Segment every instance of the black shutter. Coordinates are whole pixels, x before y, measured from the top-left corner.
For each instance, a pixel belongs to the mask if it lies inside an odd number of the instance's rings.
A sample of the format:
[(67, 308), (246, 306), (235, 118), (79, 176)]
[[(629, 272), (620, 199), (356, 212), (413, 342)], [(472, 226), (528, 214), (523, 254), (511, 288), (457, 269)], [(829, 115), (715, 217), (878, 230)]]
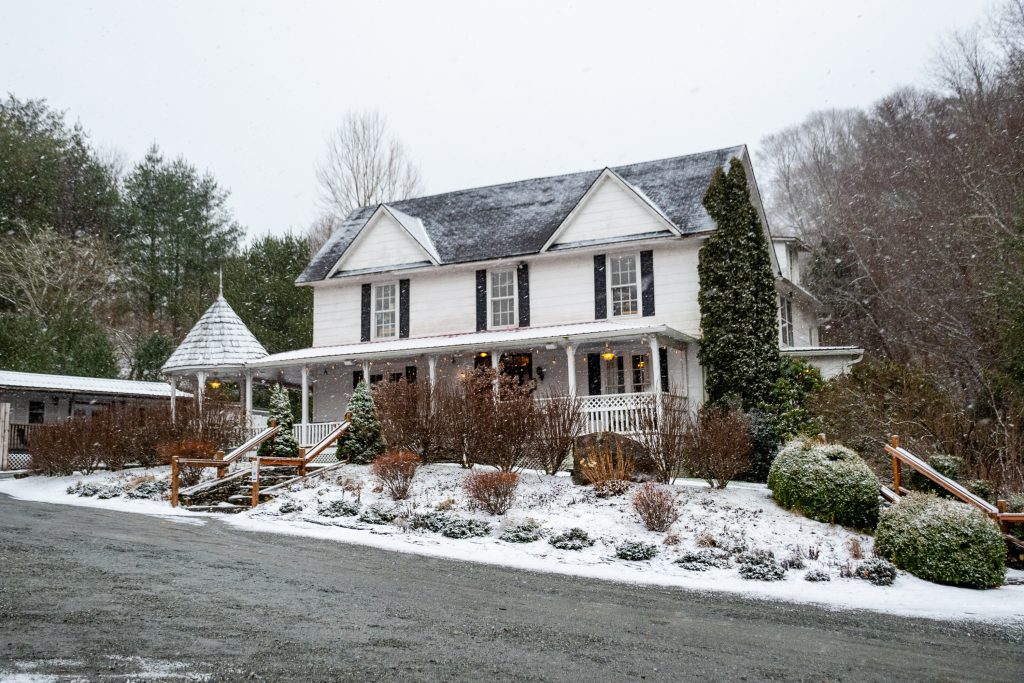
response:
[(487, 270), (476, 270), (476, 331), (484, 331), (487, 329)]
[(415, 384), (417, 379), (417, 366), (411, 365), (405, 367), (405, 379), (408, 384)]
[(653, 264), (653, 250), (640, 251), (640, 267), (642, 291), (641, 297), (642, 305), (642, 316), (651, 316), (655, 314), (655, 298)]
[(353, 389), (354, 391), (363, 380), (363, 370), (354, 370), (353, 373)]
[(410, 279), (401, 279), (399, 282), (399, 338), (409, 338), (409, 309)]
[(520, 327), (529, 327), (530, 323), (530, 303), (529, 280), (529, 269), (528, 264), (524, 263), (519, 265), (517, 269), (518, 319), (518, 323)]
[(668, 359), (667, 347), (659, 347), (659, 360), (660, 368), (661, 390), (664, 392), (670, 392), (669, 382)]
[(607, 319), (606, 271), (606, 258), (604, 254), (594, 255), (594, 282), (595, 304), (595, 319)]
[(370, 341), (371, 335), (371, 284), (362, 284), (361, 301), (361, 341), (365, 342)]
[(600, 354), (594, 353), (587, 353), (588, 395), (601, 395), (601, 361)]

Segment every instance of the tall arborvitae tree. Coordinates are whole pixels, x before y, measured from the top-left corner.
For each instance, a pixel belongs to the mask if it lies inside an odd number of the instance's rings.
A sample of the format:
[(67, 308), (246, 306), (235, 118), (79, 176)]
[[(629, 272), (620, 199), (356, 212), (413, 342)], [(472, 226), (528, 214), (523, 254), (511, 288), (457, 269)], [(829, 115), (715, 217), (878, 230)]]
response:
[(761, 220), (751, 201), (746, 175), (742, 163), (735, 158), (730, 161), (728, 172), (717, 169), (704, 198), (704, 205), (718, 227), (700, 251), (698, 269), (700, 285), (699, 300), (703, 339), (698, 357), (706, 370), (706, 385), (709, 401), (719, 403), (735, 397), (746, 410), (771, 402), (773, 387), (780, 374), (778, 302), (768, 243)]
[(352, 412), (350, 431), (338, 442), (337, 459), (362, 464), (370, 463), (386, 449), (381, 433), (381, 428), (370, 388), (364, 380), (358, 384), (347, 406), (347, 411)]

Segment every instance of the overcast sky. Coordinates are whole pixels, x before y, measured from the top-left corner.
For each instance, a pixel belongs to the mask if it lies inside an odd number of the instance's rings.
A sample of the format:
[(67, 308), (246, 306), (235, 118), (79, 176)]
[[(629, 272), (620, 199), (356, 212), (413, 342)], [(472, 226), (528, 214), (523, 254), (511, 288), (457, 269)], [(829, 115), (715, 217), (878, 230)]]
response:
[(151, 142), (210, 171), (230, 191), (233, 213), (254, 234), (304, 229), (319, 212), (314, 168), (327, 136), (348, 109), (379, 109), (419, 164), (429, 193), (678, 155), (740, 143), (755, 146), (762, 137), (825, 107), (867, 106), (897, 86), (928, 83), (928, 65), (940, 40), (952, 30), (970, 27), (991, 4), (980, 0), (745, 2), (395, 2), (69, 2), (0, 0), (0, 88), (23, 98), (44, 98), (82, 122), (100, 148), (117, 148), (134, 162)]

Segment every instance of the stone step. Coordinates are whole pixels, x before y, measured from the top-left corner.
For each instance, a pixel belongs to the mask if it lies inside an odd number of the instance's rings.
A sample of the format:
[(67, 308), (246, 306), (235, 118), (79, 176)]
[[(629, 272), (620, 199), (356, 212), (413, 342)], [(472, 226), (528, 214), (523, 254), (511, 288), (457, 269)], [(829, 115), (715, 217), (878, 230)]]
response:
[(185, 509), (198, 512), (211, 512), (229, 514), (235, 514), (250, 509), (249, 505), (234, 504), (225, 502), (208, 505), (186, 505)]

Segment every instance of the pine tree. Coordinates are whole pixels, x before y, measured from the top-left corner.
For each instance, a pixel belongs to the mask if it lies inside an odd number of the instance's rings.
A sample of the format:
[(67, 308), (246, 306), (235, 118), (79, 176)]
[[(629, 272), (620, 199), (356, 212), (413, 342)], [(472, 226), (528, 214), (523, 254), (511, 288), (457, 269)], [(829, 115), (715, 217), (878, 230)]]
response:
[(299, 447), (293, 433), (294, 418), (292, 414), (290, 400), (287, 390), (279, 385), (275, 384), (270, 393), (268, 425), (275, 419), (281, 429), (273, 439), (263, 442), (259, 447), (257, 453), (258, 457), (290, 458), (298, 456)]
[(352, 413), (351, 424), (348, 434), (339, 441), (337, 452), (338, 459), (360, 464), (370, 463), (386, 449), (381, 434), (381, 426), (377, 416), (375, 406), (369, 386), (364, 380), (355, 388), (346, 410)]
[(772, 403), (773, 388), (780, 375), (778, 303), (767, 238), (757, 211), (751, 202), (746, 175), (740, 160), (731, 159), (728, 172), (717, 169), (704, 198), (704, 205), (718, 227), (700, 251), (698, 269), (700, 288), (698, 297), (703, 337), (699, 357), (706, 371), (706, 386), (709, 400), (712, 404), (736, 399), (746, 411)]

